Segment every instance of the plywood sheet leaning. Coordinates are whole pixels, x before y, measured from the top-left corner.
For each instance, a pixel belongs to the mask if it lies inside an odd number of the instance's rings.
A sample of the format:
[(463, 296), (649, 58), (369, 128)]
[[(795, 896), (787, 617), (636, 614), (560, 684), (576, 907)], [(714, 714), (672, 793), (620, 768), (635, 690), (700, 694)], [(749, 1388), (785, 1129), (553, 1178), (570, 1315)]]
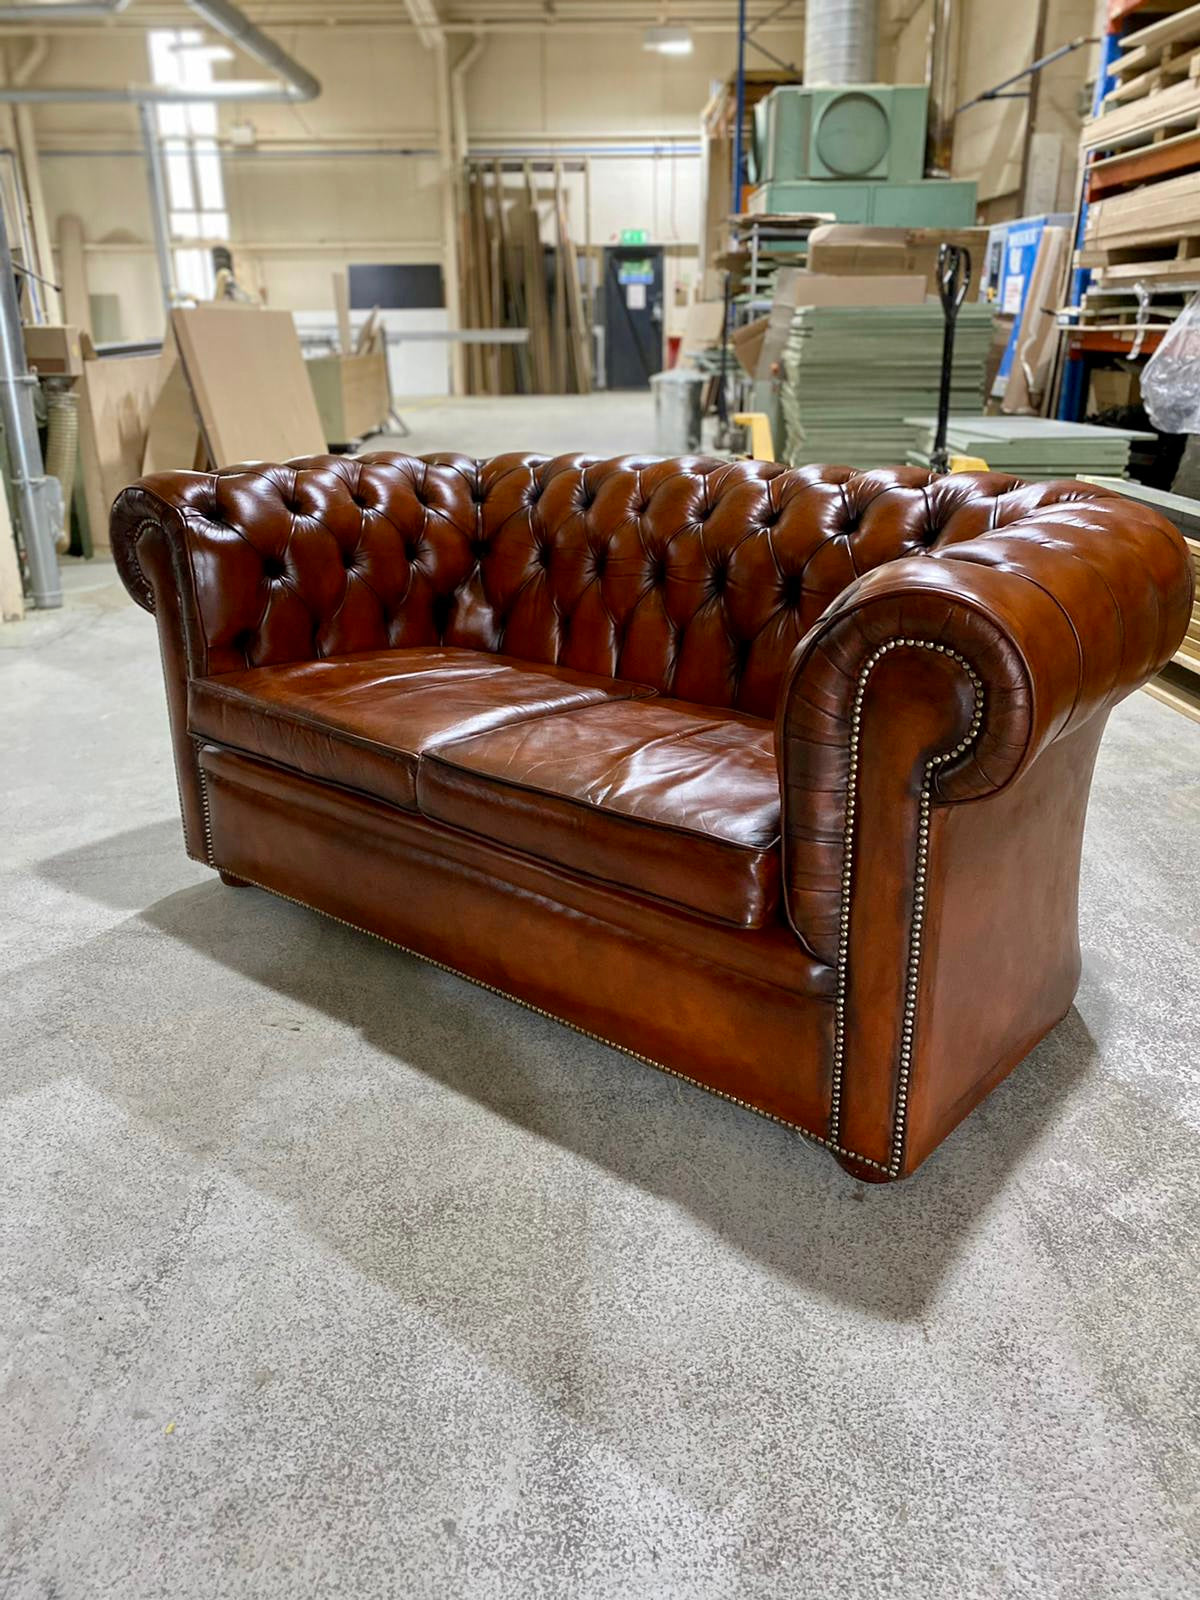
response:
[(169, 327), (160, 362), (160, 385), (148, 421), (141, 472), (147, 474), (164, 471), (189, 470), (209, 464), (193, 398), (172, 333)]
[(1038, 413), (1045, 392), (1057, 343), (1057, 308), (1062, 300), (1063, 281), (1068, 259), (1068, 230), (1057, 227), (1047, 227), (1043, 232), (1034, 265), (1019, 326), (1012, 367), (1001, 403), (1001, 411), (1011, 415)]
[[(169, 367), (161, 354), (84, 360), (79, 385), (79, 442), (84, 498), (93, 549), (107, 548), (110, 506), (120, 491), (142, 475), (149, 425)], [(192, 466), (191, 457), (181, 465)]]
[(202, 307), (172, 312), (171, 323), (210, 458), (217, 467), (250, 460), (284, 461), (291, 457), (325, 452), (324, 432), (290, 312)]

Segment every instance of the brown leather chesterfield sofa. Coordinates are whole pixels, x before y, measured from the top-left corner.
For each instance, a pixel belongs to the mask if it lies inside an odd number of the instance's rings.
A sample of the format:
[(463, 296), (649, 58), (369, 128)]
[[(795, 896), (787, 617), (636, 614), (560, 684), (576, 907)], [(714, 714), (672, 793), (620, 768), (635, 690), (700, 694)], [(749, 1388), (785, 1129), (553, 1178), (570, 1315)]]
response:
[(1077, 878), (1090, 775), (1108, 710), (1166, 663), (1184, 633), (1192, 583), (1181, 537), (1152, 511), (1074, 481), (1025, 485), (1009, 477), (677, 459), (504, 456), (490, 461), (380, 454), (158, 475), (125, 491), (114, 506), (111, 542), (126, 587), (158, 620), (187, 849), (233, 885), (251, 883), (370, 932), (805, 1134), (858, 1177), (880, 1181), (907, 1175), (1068, 1010), (1078, 981)]

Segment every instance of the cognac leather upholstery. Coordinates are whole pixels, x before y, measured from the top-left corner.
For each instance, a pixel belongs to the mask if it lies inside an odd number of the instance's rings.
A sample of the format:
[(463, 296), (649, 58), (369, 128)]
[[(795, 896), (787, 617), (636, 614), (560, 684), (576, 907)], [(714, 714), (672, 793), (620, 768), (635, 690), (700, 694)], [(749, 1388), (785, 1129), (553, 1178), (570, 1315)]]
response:
[(1152, 511), (1076, 482), (1024, 485), (1009, 477), (681, 459), (503, 456), (491, 461), (381, 454), (160, 475), (124, 492), (113, 511), (113, 550), (130, 593), (157, 616), (188, 849), (199, 859), (392, 939), (801, 1130), (859, 1175), (882, 1180), (907, 1174), (1068, 1009), (1078, 977), (1077, 873), (1090, 772), (1108, 709), (1167, 661), (1185, 630), (1192, 585), (1183, 540)]
[(346, 785), (414, 810), (418, 758), (443, 743), (610, 699), (649, 695), (649, 689), (462, 649), (420, 648), (403, 651), (382, 651), (244, 670), (189, 683), (189, 733), (269, 759), (314, 778)]
[(417, 788), (422, 814), (562, 866), (745, 927), (760, 927), (777, 915), (779, 898), (780, 795), (773, 728), (769, 722), (667, 699), (603, 703), (571, 717), (533, 719), (443, 747), (421, 763)]

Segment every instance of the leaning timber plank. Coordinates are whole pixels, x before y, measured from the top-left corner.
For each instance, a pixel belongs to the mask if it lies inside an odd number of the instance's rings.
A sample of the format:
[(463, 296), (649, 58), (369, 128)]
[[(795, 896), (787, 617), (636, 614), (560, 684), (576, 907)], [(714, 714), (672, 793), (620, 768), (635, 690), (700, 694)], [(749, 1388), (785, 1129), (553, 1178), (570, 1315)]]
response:
[[(474, 295), (474, 269), (472, 257), (472, 234), (470, 205), (467, 185), (469, 180), (465, 175), (458, 196), (459, 206), (457, 220), (459, 239), (460, 286), (460, 324), (465, 329), (475, 328)], [(478, 393), (476, 373), (477, 346), (468, 343), (464, 352), (463, 376), (467, 394)]]
[[(503, 176), (499, 160), (493, 162), (492, 179), (495, 210), (495, 232), (498, 243), (498, 258), (496, 274), (497, 293), (496, 327), (519, 326), (512, 318), (512, 255), (508, 235)], [(516, 393), (517, 347), (505, 345), (500, 348), (501, 362), (501, 388), (504, 393)]]
[[(481, 193), (488, 249), (489, 326), (494, 329), (503, 325), (502, 305), (503, 301), (502, 274), (503, 267), (501, 231), (496, 215), (500, 210), (498, 197), (489, 191), (489, 169), (480, 168)], [(507, 392), (503, 377), (502, 346), (492, 345), (489, 349), (489, 379), (492, 393), (498, 395)], [(494, 209), (489, 220), (489, 200), (493, 203)]]
[[(481, 171), (473, 170), (472, 175), (472, 213), (477, 289), (478, 327), (487, 327), (491, 319), (491, 299), (490, 272), (491, 256), (485, 211), (482, 176)], [(481, 346), (479, 374), (482, 394), (495, 394), (491, 357), (495, 353)]]
[(561, 229), (561, 209), (559, 201), (559, 190), (561, 182), (561, 167), (556, 163), (554, 180), (555, 200), (554, 204), (555, 238), (554, 265), (555, 281), (553, 315), (553, 367), (555, 392), (562, 393), (568, 392), (570, 375), (569, 354), (567, 347), (567, 318), (564, 251)]
[(560, 172), (556, 188), (560, 248), (563, 254), (564, 280), (571, 363), (574, 370), (576, 391), (582, 394), (591, 393), (591, 377), (587, 333), (580, 290), (577, 252), (569, 231), (565, 193)]
[(552, 388), (549, 315), (546, 294), (545, 268), (538, 213), (531, 166), (527, 161), (524, 165), (525, 206), (525, 241), (526, 297), (536, 381), (537, 393), (550, 393)]

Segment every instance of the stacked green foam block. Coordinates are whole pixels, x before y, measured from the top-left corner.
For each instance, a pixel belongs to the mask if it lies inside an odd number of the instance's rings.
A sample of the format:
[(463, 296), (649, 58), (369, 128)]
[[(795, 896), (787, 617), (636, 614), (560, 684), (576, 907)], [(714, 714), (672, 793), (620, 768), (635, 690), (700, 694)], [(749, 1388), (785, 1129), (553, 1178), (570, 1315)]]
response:
[[(795, 312), (785, 353), (781, 408), (785, 429), (784, 457), (790, 464), (837, 463), (860, 467), (903, 464), (914, 445), (914, 429), (905, 419), (938, 406), (944, 322), (941, 304), (930, 299), (921, 305), (858, 307), (799, 307)], [(994, 314), (992, 307), (970, 302), (959, 310), (953, 359), (950, 403), (952, 412), (983, 412), (985, 366), (993, 332)]]

